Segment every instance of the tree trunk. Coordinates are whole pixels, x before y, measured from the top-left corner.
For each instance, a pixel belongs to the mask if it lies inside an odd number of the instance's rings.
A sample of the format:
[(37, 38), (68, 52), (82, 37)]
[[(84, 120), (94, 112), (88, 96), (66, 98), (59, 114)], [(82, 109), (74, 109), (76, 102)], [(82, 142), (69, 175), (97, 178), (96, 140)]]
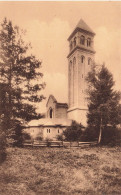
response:
[(101, 143), (102, 133), (102, 116), (101, 116), (100, 129), (98, 141), (98, 145), (99, 144)]

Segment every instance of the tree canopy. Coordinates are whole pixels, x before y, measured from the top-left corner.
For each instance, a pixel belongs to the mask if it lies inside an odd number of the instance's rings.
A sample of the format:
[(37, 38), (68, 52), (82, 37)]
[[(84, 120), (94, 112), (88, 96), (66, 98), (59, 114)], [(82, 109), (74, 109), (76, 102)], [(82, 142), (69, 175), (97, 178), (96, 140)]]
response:
[(0, 106), (2, 109), (2, 113), (8, 122), (8, 128), (10, 128), (10, 121), (14, 119), (17, 120), (23, 120), (28, 121), (39, 116), (36, 111), (36, 107), (34, 103), (38, 103), (42, 101), (44, 97), (40, 92), (45, 87), (45, 83), (42, 80), (43, 75), (40, 71), (41, 65), (41, 61), (29, 52), (31, 48), (31, 44), (26, 44), (23, 39), (24, 35), (24, 31), (18, 27), (13, 25), (11, 21), (9, 21), (5, 18), (1, 24), (0, 37), (0, 84), (1, 88), (0, 95)]

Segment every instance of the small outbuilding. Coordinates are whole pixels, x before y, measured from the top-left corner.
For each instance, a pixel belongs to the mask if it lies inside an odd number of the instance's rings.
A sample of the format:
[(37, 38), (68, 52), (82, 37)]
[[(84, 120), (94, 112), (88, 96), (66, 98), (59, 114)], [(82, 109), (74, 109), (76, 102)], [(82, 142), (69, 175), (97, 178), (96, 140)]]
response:
[(44, 140), (48, 139), (53, 140), (57, 140), (58, 135), (61, 135), (66, 128), (67, 127), (71, 125), (72, 120), (68, 119), (67, 118), (67, 113), (68, 105), (65, 103), (61, 103), (57, 102), (57, 101), (53, 95), (50, 95), (47, 102), (46, 107), (46, 115), (45, 113), (46, 118), (44, 118), (37, 120), (33, 120), (29, 122), (26, 126), (24, 130), (25, 132), (29, 133), (32, 138), (35, 139), (38, 137), (42, 138)]

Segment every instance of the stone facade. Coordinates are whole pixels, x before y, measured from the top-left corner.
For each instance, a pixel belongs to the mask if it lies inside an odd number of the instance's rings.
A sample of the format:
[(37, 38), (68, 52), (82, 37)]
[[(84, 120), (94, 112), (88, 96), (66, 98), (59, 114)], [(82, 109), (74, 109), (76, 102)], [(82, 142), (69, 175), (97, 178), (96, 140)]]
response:
[(46, 107), (47, 112), (46, 115), (47, 118), (67, 118), (67, 113), (68, 105), (65, 103), (58, 103), (54, 96), (52, 95), (50, 95), (47, 102)]
[(92, 65), (94, 60), (94, 56), (95, 52), (93, 46), (93, 41), (95, 33), (87, 26), (83, 20), (80, 20), (78, 24), (68, 39), (70, 47), (68, 58), (68, 101), (69, 105), (68, 114), (68, 118), (75, 120), (80, 123), (81, 123), (86, 126), (86, 118), (87, 108), (86, 93), (87, 85), (85, 80), (86, 76), (90, 69)]
[(61, 135), (66, 128), (71, 125), (71, 120), (70, 120), (66, 118), (65, 119), (63, 118), (43, 118), (45, 119), (34, 120), (30, 121), (27, 125), (24, 130), (24, 132), (29, 133), (32, 139), (37, 139), (35, 138), (40, 137), (44, 140), (57, 140), (58, 135)]

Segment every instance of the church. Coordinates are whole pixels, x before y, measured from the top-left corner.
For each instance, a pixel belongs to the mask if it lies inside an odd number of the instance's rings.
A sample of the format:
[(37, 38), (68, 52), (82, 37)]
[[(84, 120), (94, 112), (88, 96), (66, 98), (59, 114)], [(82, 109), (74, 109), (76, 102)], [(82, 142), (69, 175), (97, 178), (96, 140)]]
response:
[(67, 57), (68, 59), (68, 104), (66, 103), (62, 103), (58, 102), (54, 96), (50, 95), (47, 101), (46, 106), (46, 111), (45, 118), (37, 120), (33, 120), (28, 123), (25, 129), (26, 132), (30, 133), (30, 134), (34, 139), (38, 136), (42, 138), (44, 140), (48, 139), (52, 140), (56, 140), (58, 136), (62, 134), (66, 127), (70, 126), (72, 122), (72, 120), (74, 120), (79, 123), (80, 123), (84, 126), (86, 126), (87, 120), (86, 116), (87, 112), (87, 105), (86, 94), (87, 84), (85, 80), (85, 78), (87, 74), (90, 70), (93, 63), (95, 54), (94, 47), (94, 38), (95, 34), (91, 28), (81, 19), (78, 23), (77, 25), (68, 38), (69, 46), (69, 53)]

